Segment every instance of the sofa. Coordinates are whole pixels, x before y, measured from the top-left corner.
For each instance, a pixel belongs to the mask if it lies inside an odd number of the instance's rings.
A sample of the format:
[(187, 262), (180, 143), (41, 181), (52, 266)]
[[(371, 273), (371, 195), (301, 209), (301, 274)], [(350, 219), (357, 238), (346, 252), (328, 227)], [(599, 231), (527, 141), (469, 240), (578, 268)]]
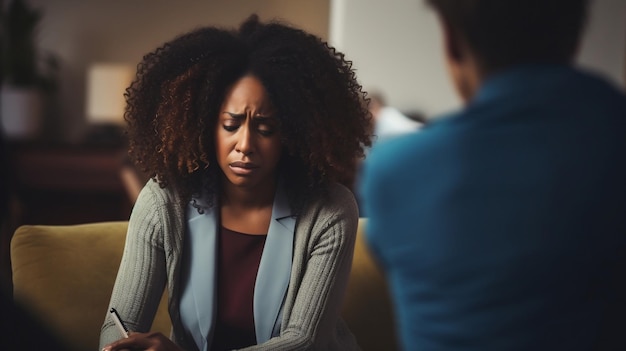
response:
[[(11, 255), (13, 294), (14, 301), (63, 342), (69, 350), (97, 350), (101, 325), (105, 317), (109, 299), (123, 250), (128, 222), (89, 223), (76, 225), (24, 225), (17, 229), (11, 242)], [(360, 218), (352, 269), (342, 310), (342, 315), (364, 351), (377, 350), (392, 351), (397, 349), (391, 303), (383, 275), (370, 255), (363, 237), (363, 233), (367, 219)], [(165, 293), (151, 329), (169, 335), (170, 323), (166, 307), (167, 297)]]

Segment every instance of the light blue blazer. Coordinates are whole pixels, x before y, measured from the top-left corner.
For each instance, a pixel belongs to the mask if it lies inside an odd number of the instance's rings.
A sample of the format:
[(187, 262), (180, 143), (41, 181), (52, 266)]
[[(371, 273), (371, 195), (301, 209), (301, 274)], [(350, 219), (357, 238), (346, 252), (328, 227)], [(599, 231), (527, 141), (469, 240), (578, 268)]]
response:
[[(196, 344), (199, 350), (209, 351), (212, 339), (212, 332), (215, 326), (216, 298), (217, 243), (219, 228), (219, 206), (209, 207), (200, 199), (195, 199), (196, 203), (206, 209), (201, 213), (190, 204), (187, 209), (188, 229), (185, 234), (185, 243), (182, 264), (180, 312), (183, 327)], [(292, 265), (294, 232), (296, 219), (292, 214), (285, 191), (282, 186), (278, 186), (273, 205), (272, 216), (258, 271), (254, 289), (253, 312), (257, 345), (279, 335), (281, 325), (283, 304), (289, 283)]]

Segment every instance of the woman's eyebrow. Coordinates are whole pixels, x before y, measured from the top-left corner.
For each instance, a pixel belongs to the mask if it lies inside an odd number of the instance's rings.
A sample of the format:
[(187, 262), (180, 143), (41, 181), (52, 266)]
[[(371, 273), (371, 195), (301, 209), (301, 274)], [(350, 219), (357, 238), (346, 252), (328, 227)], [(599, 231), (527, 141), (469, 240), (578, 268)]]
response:
[(239, 119), (243, 119), (247, 116), (244, 114), (240, 114), (229, 112), (225, 112), (223, 113), (227, 114), (233, 118), (239, 120)]
[[(258, 114), (253, 116), (253, 118), (257, 120), (262, 122), (275, 120), (275, 117), (272, 115), (262, 115)], [(245, 119), (246, 115), (245, 113), (240, 114), (236, 113), (228, 112), (226, 110), (225, 114), (227, 114), (233, 118), (238, 120), (241, 119)]]

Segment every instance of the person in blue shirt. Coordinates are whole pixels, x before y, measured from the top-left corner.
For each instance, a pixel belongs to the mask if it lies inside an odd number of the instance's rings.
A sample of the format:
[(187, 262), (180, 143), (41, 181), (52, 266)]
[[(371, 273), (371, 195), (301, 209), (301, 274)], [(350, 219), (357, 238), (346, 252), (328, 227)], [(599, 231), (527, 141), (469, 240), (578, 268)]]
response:
[(446, 62), (453, 82), (465, 104), (460, 110), (434, 120), (420, 131), (373, 147), (365, 164), (360, 187), (369, 219), (365, 237), (389, 280), (399, 331), (399, 337), (403, 350), (626, 350), (626, 98), (624, 92), (599, 76), (573, 64), (585, 24), (588, 0), (427, 0), (440, 19)]

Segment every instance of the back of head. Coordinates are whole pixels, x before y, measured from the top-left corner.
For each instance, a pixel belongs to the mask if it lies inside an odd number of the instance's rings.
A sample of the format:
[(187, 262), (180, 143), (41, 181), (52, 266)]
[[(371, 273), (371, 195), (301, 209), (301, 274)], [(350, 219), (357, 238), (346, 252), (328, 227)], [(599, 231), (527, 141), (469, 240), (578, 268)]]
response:
[(585, 23), (588, 0), (427, 0), (446, 23), (463, 37), (485, 70), (493, 70), (521, 63), (569, 63), (574, 58)]

